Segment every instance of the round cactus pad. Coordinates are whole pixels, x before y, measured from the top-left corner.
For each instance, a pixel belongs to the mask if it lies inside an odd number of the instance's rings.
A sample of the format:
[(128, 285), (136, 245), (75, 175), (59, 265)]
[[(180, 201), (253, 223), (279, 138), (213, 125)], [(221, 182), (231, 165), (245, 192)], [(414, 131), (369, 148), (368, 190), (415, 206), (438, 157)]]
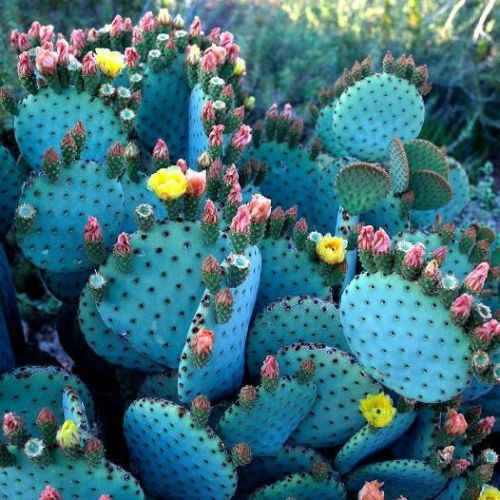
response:
[(389, 194), (392, 188), (391, 177), (383, 168), (375, 164), (365, 163), (361, 162), (348, 165), (339, 171), (335, 180), (335, 189), (339, 203), (350, 213), (354, 215), (358, 215), (372, 208)]
[(343, 444), (366, 423), (358, 408), (360, 400), (365, 398), (367, 394), (374, 394), (381, 391), (380, 385), (367, 376), (349, 354), (324, 345), (304, 342), (291, 345), (280, 350), (276, 358), (280, 366), (281, 372), (286, 375), (295, 372), (303, 361), (310, 358), (314, 361), (316, 368), (314, 379), (317, 383), (318, 391), (316, 400), (310, 411), (291, 436), (291, 440), (297, 444), (318, 447), (327, 447)]
[(112, 364), (118, 365), (128, 369), (146, 372), (158, 372), (164, 370), (163, 366), (138, 353), (131, 348), (125, 340), (106, 327), (100, 316), (95, 303), (87, 287), (85, 287), (81, 295), (79, 304), (78, 315), (80, 329), (86, 342), (96, 354)]
[(348, 350), (348, 346), (343, 335), (338, 306), (332, 303), (306, 296), (295, 296), (271, 303), (256, 316), (249, 331), (246, 351), (247, 369), (251, 377), (257, 377), (261, 366), (267, 354), (275, 354), (279, 348), (295, 343), (305, 341), (321, 343), (344, 350)]
[(426, 210), (439, 208), (447, 204), (451, 201), (453, 194), (452, 189), (446, 178), (436, 172), (429, 170), (419, 170), (410, 174), (410, 187), (415, 197), (412, 207), (415, 210)]
[(63, 302), (76, 303), (78, 302), (81, 292), (87, 281), (90, 273), (86, 271), (74, 273), (60, 273), (45, 271), (42, 275), (43, 280), (48, 289), (55, 297)]
[(89, 420), (93, 421), (93, 403), (89, 391), (78, 378), (57, 367), (26, 366), (0, 376), (0, 416), (7, 412), (17, 413), (23, 420), (29, 434), (37, 434), (35, 423), (39, 411), (46, 407), (50, 408), (60, 422), (64, 419), (63, 400), (63, 390), (69, 386), (78, 395), (85, 407)]
[(224, 252), (221, 248), (226, 240), (222, 237), (216, 247), (207, 247), (204, 243), (199, 223), (186, 222), (169, 222), (156, 225), (148, 232), (135, 232), (130, 239), (134, 254), (131, 270), (125, 274), (120, 272), (112, 258), (99, 268), (101, 273), (109, 283), (104, 300), (98, 303), (99, 312), (104, 322), (113, 332), (123, 335), (133, 349), (155, 361), (172, 368), (177, 368), (190, 326), (204, 292), (204, 286), (198, 277), (203, 260), (211, 253), (220, 259)]
[(404, 438), (396, 442), (393, 448), (393, 451), (396, 458), (400, 458), (422, 460), (427, 460), (435, 450), (435, 443), (436, 433), (439, 422), (439, 413), (428, 409), (424, 409), (418, 413), (415, 423), (407, 433)]
[(383, 228), (389, 235), (393, 235), (405, 229), (407, 222), (402, 213), (401, 206), (401, 201), (397, 196), (390, 194), (375, 206), (360, 217), (364, 222), (378, 228)]
[(461, 393), (470, 380), (469, 367), (470, 349), (469, 340), (462, 329), (452, 324), (447, 310), (442, 306), (437, 298), (424, 294), (417, 283), (405, 280), (394, 274), (386, 276), (381, 273), (369, 274), (363, 273), (355, 278), (345, 290), (341, 300), (341, 320), (344, 327), (344, 333), (352, 351), (368, 373), (389, 388), (408, 398), (428, 403), (447, 401)]
[(402, 495), (413, 500), (429, 500), (434, 498), (445, 486), (448, 480), (446, 476), (440, 471), (433, 468), (425, 462), (417, 460), (395, 460), (370, 464), (361, 467), (352, 473), (347, 477), (346, 486), (347, 490), (351, 492), (356, 492), (360, 490), (366, 481), (371, 481), (375, 479), (380, 482), (385, 483), (383, 488), (386, 498), (395, 499)]
[(188, 165), (195, 166), (198, 156), (209, 148), (208, 138), (205, 133), (201, 117), (201, 112), (204, 105), (208, 99), (207, 95), (203, 91), (200, 85), (198, 83), (191, 91), (189, 102), (189, 115), (188, 119), (189, 133), (189, 142), (187, 159)]
[[(485, 395), (474, 401), (474, 404), (481, 405), (483, 409), (483, 414), (488, 415), (500, 415), (500, 386), (496, 385)], [(499, 433), (500, 429), (500, 419), (496, 419), (494, 431)]]
[(336, 100), (333, 117), (333, 129), (339, 143), (349, 154), (358, 158), (363, 161), (381, 161), (389, 157), (391, 140), (395, 137), (405, 141), (415, 138), (420, 132), (424, 119), (424, 108), (423, 99), (415, 87), (407, 81), (394, 75), (382, 73), (369, 76), (351, 86)]
[(36, 176), (21, 196), (20, 203), (31, 204), (37, 211), (33, 225), (26, 234), (18, 234), (19, 244), (25, 256), (38, 267), (54, 272), (77, 272), (91, 269), (95, 266), (88, 258), (84, 249), (83, 232), (89, 216), (96, 216), (102, 229), (105, 244), (108, 248), (114, 243), (120, 230), (124, 215), (124, 199), (122, 187), (118, 180), (108, 178), (103, 166), (93, 162), (77, 162), (67, 169), (63, 169), (57, 182), (53, 183), (45, 176)]
[[(247, 250), (246, 254), (250, 261), (250, 271), (244, 282), (237, 287), (231, 289), (234, 301), (232, 315), (227, 323), (217, 324), (215, 316), (214, 305), (210, 306), (210, 294), (206, 292), (193, 319), (183, 350), (179, 367), (178, 390), (180, 399), (184, 403), (189, 403), (199, 394), (203, 394), (210, 400), (219, 400), (237, 391), (240, 386), (243, 377), (245, 362), (245, 346), (248, 329), (259, 286), (261, 267), (261, 258), (257, 247), (253, 246)], [(190, 345), (192, 338), (201, 327), (207, 328), (215, 333), (214, 348), (207, 363), (203, 367), (198, 367), (193, 363)]]
[(306, 415), (316, 399), (316, 386), (315, 382), (299, 383), (296, 377), (282, 377), (279, 382), (275, 392), (268, 392), (261, 385), (257, 389), (257, 398), (251, 409), (245, 409), (237, 401), (227, 409), (219, 422), (217, 431), (227, 446), (231, 447), (240, 442), (244, 442), (250, 445), (254, 456), (272, 455), (278, 452), (293, 431)]
[(62, 401), (64, 417), (64, 420), (72, 420), (82, 432), (90, 433), (91, 429), (87, 416), (85, 405), (76, 392), (69, 386), (63, 390)]
[(178, 404), (180, 403), (178, 395), (178, 374), (176, 370), (168, 370), (161, 373), (147, 375), (144, 380), (138, 392), (138, 398), (152, 398), (165, 399)]
[(396, 193), (402, 193), (408, 189), (409, 181), (410, 169), (406, 152), (403, 144), (401, 140), (397, 138), (393, 138), (390, 145), (389, 167), (388, 169), (392, 180), (393, 192)]
[(5, 236), (12, 225), (14, 212), (20, 195), (24, 177), (10, 153), (5, 147), (0, 146), (0, 239)]
[(451, 480), (446, 487), (440, 494), (436, 496), (436, 500), (454, 500), (461, 499), (466, 490), (466, 482), (463, 477), (459, 477)]
[(340, 450), (335, 459), (334, 465), (341, 474), (345, 474), (354, 468), (357, 464), (378, 451), (384, 449), (404, 434), (415, 420), (416, 414), (412, 412), (403, 413), (397, 412), (391, 423), (383, 428), (377, 429), (367, 424), (348, 441)]
[(81, 121), (87, 133), (86, 145), (82, 155), (82, 160), (93, 160), (101, 163), (105, 158), (109, 148), (118, 141), (122, 144), (127, 143), (127, 137), (121, 130), (120, 122), (113, 109), (102, 102), (99, 98), (90, 96), (87, 92), (78, 92), (73, 88), (63, 89), (59, 94), (48, 88), (38, 90), (37, 95), (29, 95), (20, 103), (18, 115), (15, 119), (15, 135), (21, 153), (34, 170), (40, 169), (43, 153), (50, 147), (57, 149), (64, 134), (74, 126), (77, 121)]
[(147, 494), (165, 498), (183, 500), (187, 498), (206, 499), (214, 499), (231, 498), (236, 488), (237, 478), (235, 466), (230, 460), (223, 443), (209, 427), (201, 429), (195, 427), (191, 413), (184, 408), (163, 400), (140, 399), (136, 401), (127, 409), (124, 419), (124, 431), (131, 458), (137, 469), (143, 486)]
[(322, 142), (324, 148), (327, 152), (336, 157), (346, 156), (348, 154), (345, 150), (339, 143), (337, 137), (332, 128), (334, 108), (334, 104), (331, 104), (324, 107), (319, 111), (319, 115), (316, 122), (315, 129), (316, 134)]
[(432, 143), (428, 141), (420, 139), (415, 139), (404, 143), (404, 150), (406, 154), (411, 174), (421, 170), (426, 170), (438, 173), (446, 179), (448, 176), (448, 167), (443, 152), (436, 146)]

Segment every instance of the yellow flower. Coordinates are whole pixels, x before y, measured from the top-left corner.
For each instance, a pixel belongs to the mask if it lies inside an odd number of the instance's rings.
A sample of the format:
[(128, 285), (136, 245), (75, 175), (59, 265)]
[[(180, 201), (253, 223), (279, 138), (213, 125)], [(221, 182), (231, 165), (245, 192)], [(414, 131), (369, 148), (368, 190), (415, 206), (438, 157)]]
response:
[(171, 201), (176, 199), (184, 195), (187, 189), (188, 185), (187, 179), (179, 167), (175, 166), (173, 166), (166, 168), (162, 168), (150, 176), (148, 183), (148, 188), (154, 191), (157, 196), (162, 200)]
[(72, 420), (66, 420), (58, 431), (56, 437), (56, 439), (61, 448), (70, 448), (80, 444), (80, 436), (78, 428)]
[(361, 400), (359, 408), (361, 412), (369, 424), (377, 428), (384, 427), (391, 423), (396, 412), (396, 409), (392, 406), (392, 401), (390, 397), (381, 392), (381, 393), (374, 395), (370, 394), (366, 398)]
[(500, 490), (492, 486), (488, 485), (484, 485), (481, 491), (479, 498), (479, 500), (500, 500)]
[(125, 66), (125, 62), (124, 55), (119, 52), (103, 48), (95, 48), (96, 56), (96, 60), (99, 68), (102, 73), (106, 76), (113, 78), (117, 77)]
[(158, 12), (157, 18), (160, 23), (165, 25), (170, 23), (172, 21), (172, 17), (171, 16), (168, 8), (160, 8)]
[(339, 237), (333, 237), (328, 233), (319, 240), (316, 246), (316, 251), (321, 260), (328, 264), (332, 265), (341, 263), (344, 261), (346, 252), (347, 241)]
[(235, 66), (233, 71), (233, 75), (238, 77), (243, 75), (246, 74), (246, 64), (245, 60), (241, 58), (237, 58)]

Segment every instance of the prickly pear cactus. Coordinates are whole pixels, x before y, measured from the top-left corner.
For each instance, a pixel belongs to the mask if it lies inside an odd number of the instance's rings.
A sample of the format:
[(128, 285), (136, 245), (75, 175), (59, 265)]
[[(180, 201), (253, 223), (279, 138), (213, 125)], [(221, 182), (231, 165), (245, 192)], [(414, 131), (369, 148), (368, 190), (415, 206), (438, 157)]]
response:
[(22, 170), (22, 162), (16, 163), (9, 151), (4, 147), (0, 145), (0, 235), (0, 239), (4, 237), (12, 226), (13, 222), (15, 208), (17, 204), (25, 176)]
[(60, 301), (68, 303), (77, 303), (81, 292), (84, 287), (90, 273), (90, 271), (86, 271), (73, 273), (62, 273), (46, 271), (42, 273), (43, 282), (51, 293), (53, 295)]

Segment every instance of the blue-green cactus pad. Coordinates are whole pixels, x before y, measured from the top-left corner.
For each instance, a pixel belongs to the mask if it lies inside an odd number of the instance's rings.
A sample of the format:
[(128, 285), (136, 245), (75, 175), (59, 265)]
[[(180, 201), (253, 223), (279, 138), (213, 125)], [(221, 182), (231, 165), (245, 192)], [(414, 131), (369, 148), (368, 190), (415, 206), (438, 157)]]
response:
[(201, 117), (201, 111), (208, 98), (198, 83), (191, 91), (189, 102), (189, 142), (187, 159), (188, 165), (195, 170), (196, 165), (196, 161), (199, 155), (209, 148), (208, 138), (205, 133)]
[(93, 421), (93, 403), (89, 391), (77, 377), (60, 368), (53, 366), (48, 367), (26, 366), (0, 376), (0, 416), (9, 411), (19, 415), (24, 421), (28, 433), (33, 434), (37, 433), (35, 424), (36, 418), (40, 410), (47, 407), (53, 411), (59, 421), (63, 421), (64, 413), (62, 399), (64, 389), (69, 386), (76, 392), (85, 406), (89, 421)]
[(446, 178), (448, 177), (448, 167), (443, 152), (431, 142), (421, 139), (415, 139), (409, 141), (404, 144), (404, 150), (405, 150), (411, 174), (421, 170), (433, 171)]
[(248, 335), (246, 354), (247, 369), (251, 377), (257, 377), (261, 366), (267, 354), (275, 354), (279, 348), (303, 341), (318, 342), (347, 351), (348, 346), (343, 335), (338, 306), (330, 302), (306, 296), (295, 296), (271, 303), (255, 317)]
[(82, 159), (101, 162), (105, 159), (108, 149), (117, 141), (124, 145), (127, 141), (127, 137), (121, 130), (120, 121), (111, 107), (104, 104), (99, 98), (90, 96), (87, 92), (78, 93), (74, 88), (63, 89), (59, 95), (49, 88), (41, 89), (36, 95), (29, 95), (20, 103), (18, 115), (15, 119), (15, 134), (18, 146), (30, 166), (35, 170), (40, 169), (43, 154), (50, 147), (58, 149), (62, 138), (78, 121), (82, 122), (87, 132), (86, 146), (82, 154)]
[(81, 292), (87, 281), (90, 273), (86, 271), (74, 273), (59, 273), (46, 271), (42, 273), (43, 281), (50, 293), (63, 302), (76, 303), (78, 302)]
[(259, 311), (275, 300), (292, 295), (306, 294), (324, 299), (329, 298), (330, 290), (319, 271), (319, 265), (309, 259), (305, 251), (299, 251), (295, 247), (291, 238), (281, 238), (277, 239), (265, 238), (260, 245), (262, 260), (262, 272), (258, 298), (255, 310)]
[(349, 492), (358, 492), (363, 486), (366, 481), (371, 481), (375, 480), (384, 483), (383, 490), (387, 499), (395, 499), (402, 495), (413, 500), (429, 500), (434, 498), (446, 485), (447, 479), (442, 472), (433, 468), (425, 462), (417, 460), (393, 460), (365, 465), (356, 470), (347, 477), (346, 483), (346, 487)]
[(355, 156), (362, 161), (381, 161), (388, 158), (391, 138), (397, 137), (404, 141), (415, 138), (419, 133), (422, 127), (424, 119), (424, 106), (422, 97), (414, 86), (407, 81), (394, 75), (382, 73), (372, 75), (357, 82), (346, 90), (335, 102), (333, 118), (333, 130), (339, 143), (350, 155)]
[(407, 155), (405, 151), (404, 146), (400, 139), (396, 138), (393, 138), (390, 145), (390, 151), (388, 169), (392, 180), (393, 192), (396, 193), (401, 193), (408, 190), (410, 170)]
[(312, 382), (300, 384), (295, 376), (293, 377), (281, 377), (275, 392), (267, 392), (261, 385), (257, 389), (257, 398), (251, 410), (244, 409), (237, 401), (225, 412), (218, 425), (218, 433), (229, 448), (238, 443), (244, 442), (250, 445), (253, 455), (258, 456), (275, 454), (283, 445), (290, 435), (308, 413), (316, 398), (316, 383)]
[(344, 485), (335, 477), (331, 475), (324, 481), (315, 481), (313, 477), (309, 473), (299, 472), (284, 477), (269, 485), (263, 486), (254, 491), (248, 498), (251, 500), (271, 500), (293, 498), (300, 498), (300, 500), (316, 500), (320, 499), (339, 500), (344, 500), (346, 496)]
[(176, 370), (168, 370), (161, 373), (147, 375), (144, 380), (138, 392), (137, 398), (152, 398), (165, 399), (180, 405), (178, 394), (178, 374)]
[(224, 245), (228, 246), (226, 236), (222, 237), (214, 248), (205, 245), (199, 223), (183, 222), (169, 222), (156, 225), (148, 232), (135, 232), (130, 239), (134, 254), (131, 270), (126, 275), (119, 271), (113, 259), (109, 259), (99, 270), (109, 282), (104, 300), (98, 304), (99, 313), (104, 322), (112, 331), (125, 337), (133, 349), (155, 361), (177, 369), (190, 325), (205, 289), (200, 278), (200, 271), (203, 260), (210, 254), (220, 259), (224, 253)]
[(118, 365), (128, 369), (146, 372), (158, 372), (163, 371), (164, 367), (132, 349), (125, 340), (106, 327), (100, 316), (94, 301), (87, 287), (85, 287), (81, 295), (79, 303), (78, 316), (80, 329), (87, 343), (96, 354), (112, 364)]
[(62, 169), (60, 179), (54, 184), (45, 176), (35, 177), (21, 197), (20, 202), (33, 205), (37, 211), (34, 223), (26, 234), (18, 234), (19, 244), (25, 256), (38, 267), (54, 272), (75, 272), (92, 269), (94, 265), (87, 256), (84, 249), (83, 232), (89, 216), (97, 217), (103, 233), (104, 243), (108, 247), (115, 243), (117, 235), (120, 233), (124, 215), (124, 199), (122, 187), (118, 180), (108, 178), (104, 167), (94, 162), (76, 162), (69, 169)]
[(14, 212), (18, 202), (24, 178), (14, 159), (8, 150), (4, 147), (0, 145), (0, 239), (5, 236), (12, 225)]
[(309, 358), (314, 361), (316, 368), (314, 379), (318, 388), (316, 401), (305, 418), (299, 425), (290, 438), (295, 444), (319, 447), (327, 447), (343, 444), (366, 423), (358, 408), (360, 400), (368, 395), (381, 392), (381, 386), (365, 374), (361, 368), (349, 354), (324, 345), (304, 342), (285, 347), (279, 351), (276, 358), (280, 366), (281, 372), (285, 375), (295, 372), (303, 361)]
[(0, 307), (0, 374), (1, 374), (9, 370), (13, 369), (15, 365), (15, 361), (11, 346), (8, 327), (6, 319), (3, 311)]
[(154, 495), (163, 499), (217, 499), (230, 498), (236, 489), (237, 479), (236, 468), (230, 459), (220, 438), (208, 427), (201, 429), (195, 428), (191, 414), (184, 408), (164, 400), (141, 399), (136, 401), (127, 409), (124, 419), (124, 431), (131, 458), (139, 473), (141, 483), (148, 495)]
[(86, 411), (85, 405), (78, 395), (75, 390), (74, 390), (69, 386), (63, 390), (62, 399), (63, 410), (64, 416), (64, 420), (72, 420), (82, 432), (87, 433), (91, 431), (91, 430)]
[(471, 352), (468, 338), (463, 330), (451, 323), (448, 310), (443, 307), (437, 297), (424, 294), (417, 283), (405, 280), (395, 274), (386, 276), (379, 272), (374, 274), (363, 273), (355, 278), (344, 291), (341, 301), (341, 318), (346, 339), (354, 354), (369, 374), (392, 390), (408, 398), (428, 403), (444, 402), (451, 399), (462, 392), (470, 381), (469, 362)]
[(97, 467), (90, 467), (83, 458), (73, 461), (67, 459), (59, 449), (55, 451), (55, 462), (47, 466), (42, 467), (34, 464), (19, 450), (12, 447), (11, 451), (16, 455), (17, 463), (14, 467), (0, 468), (0, 493), (4, 493), (1, 498), (16, 498), (30, 500), (36, 500), (47, 485), (57, 489), (64, 499), (98, 499), (100, 495), (107, 494), (115, 499), (138, 500), (144, 499), (144, 495), (140, 485), (131, 474), (120, 467), (109, 462), (104, 462)]
[(407, 219), (402, 217), (401, 211), (400, 200), (399, 198), (393, 195), (389, 195), (367, 212), (360, 216), (360, 219), (367, 224), (369, 224), (377, 228), (382, 228), (386, 230), (388, 234), (392, 236), (399, 232), (404, 230), (408, 224)]
[[(247, 249), (246, 254), (250, 261), (250, 271), (245, 281), (237, 287), (231, 289), (234, 298), (233, 311), (231, 317), (227, 323), (217, 324), (215, 316), (214, 305), (210, 305), (210, 296), (207, 290), (194, 316), (183, 350), (179, 367), (178, 390), (180, 399), (184, 403), (189, 403), (199, 394), (203, 394), (211, 401), (216, 401), (235, 392), (241, 385), (245, 363), (245, 346), (248, 329), (259, 286), (261, 267), (261, 260), (259, 250), (254, 246)], [(203, 367), (198, 368), (193, 364), (190, 343), (195, 334), (202, 327), (207, 328), (215, 333), (214, 348), (208, 361)]]
[(390, 424), (377, 430), (368, 424), (353, 436), (349, 440), (341, 449), (337, 455), (334, 464), (341, 474), (345, 474), (354, 468), (357, 464), (378, 451), (387, 447), (405, 433), (412, 424), (416, 417), (416, 413), (412, 412), (403, 413), (397, 412)]
[(178, 55), (167, 70), (158, 72), (146, 71), (143, 82), (141, 104), (137, 116), (136, 127), (139, 138), (147, 149), (152, 150), (159, 138), (164, 139), (169, 149), (171, 158), (187, 158), (188, 144), (188, 115), (190, 92), (186, 78), (183, 55)]
[(338, 141), (336, 135), (333, 131), (333, 122), (334, 104), (331, 104), (324, 107), (319, 111), (319, 115), (315, 127), (316, 134), (322, 142), (324, 150), (336, 157), (346, 156), (348, 154)]
[(466, 489), (466, 480), (462, 477), (458, 477), (452, 479), (448, 484), (444, 490), (437, 496), (436, 495), (436, 500), (461, 500)]
[(495, 422), (494, 432), (500, 432), (500, 418), (497, 418), (500, 414), (500, 386), (496, 385), (485, 395), (479, 398), (474, 401), (474, 405), (481, 405), (483, 409), (483, 415), (492, 415), (497, 417)]
[(321, 461), (325, 463), (329, 469), (330, 473), (334, 473), (329, 463), (314, 449), (298, 446), (284, 445), (276, 454), (269, 456), (255, 456), (250, 464), (238, 470), (239, 475), (238, 494), (244, 494), (262, 485), (270, 483), (280, 479), (284, 476), (300, 472), (310, 472), (312, 466), (315, 461)]

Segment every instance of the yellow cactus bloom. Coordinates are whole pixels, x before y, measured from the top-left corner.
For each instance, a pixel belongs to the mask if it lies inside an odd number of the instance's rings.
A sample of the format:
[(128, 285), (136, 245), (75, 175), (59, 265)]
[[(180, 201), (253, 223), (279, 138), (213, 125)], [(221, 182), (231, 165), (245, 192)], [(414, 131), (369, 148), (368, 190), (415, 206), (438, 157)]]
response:
[(479, 500), (500, 500), (500, 490), (492, 486), (488, 485), (484, 485), (481, 491), (479, 496)]
[(188, 187), (187, 179), (179, 167), (175, 166), (172, 166), (167, 168), (162, 168), (150, 176), (148, 180), (148, 188), (153, 191), (161, 200), (170, 201), (180, 198), (181, 196), (185, 194)]
[(338, 264), (343, 262), (345, 258), (346, 252), (347, 241), (339, 237), (334, 237), (328, 233), (319, 240), (316, 246), (316, 251), (321, 260), (328, 264), (333, 265)]
[(124, 55), (119, 52), (103, 48), (95, 48), (96, 55), (96, 59), (98, 66), (100, 70), (104, 75), (108, 77), (113, 78), (117, 77), (125, 66), (125, 60)]
[(255, 105), (256, 99), (254, 96), (248, 96), (245, 100), (244, 102), (245, 108), (249, 110), (253, 109)]
[(157, 18), (160, 23), (165, 25), (170, 23), (172, 20), (172, 18), (168, 8), (160, 8), (158, 12)]
[(244, 59), (238, 57), (233, 71), (233, 75), (238, 77), (246, 74), (246, 63)]
[(80, 444), (80, 434), (78, 429), (75, 423), (71, 420), (66, 420), (58, 431), (56, 435), (56, 439), (61, 448), (71, 448)]
[(396, 410), (392, 404), (392, 401), (390, 397), (382, 392), (376, 395), (370, 394), (364, 399), (360, 401), (359, 409), (369, 424), (377, 428), (385, 427), (391, 423), (396, 412)]

